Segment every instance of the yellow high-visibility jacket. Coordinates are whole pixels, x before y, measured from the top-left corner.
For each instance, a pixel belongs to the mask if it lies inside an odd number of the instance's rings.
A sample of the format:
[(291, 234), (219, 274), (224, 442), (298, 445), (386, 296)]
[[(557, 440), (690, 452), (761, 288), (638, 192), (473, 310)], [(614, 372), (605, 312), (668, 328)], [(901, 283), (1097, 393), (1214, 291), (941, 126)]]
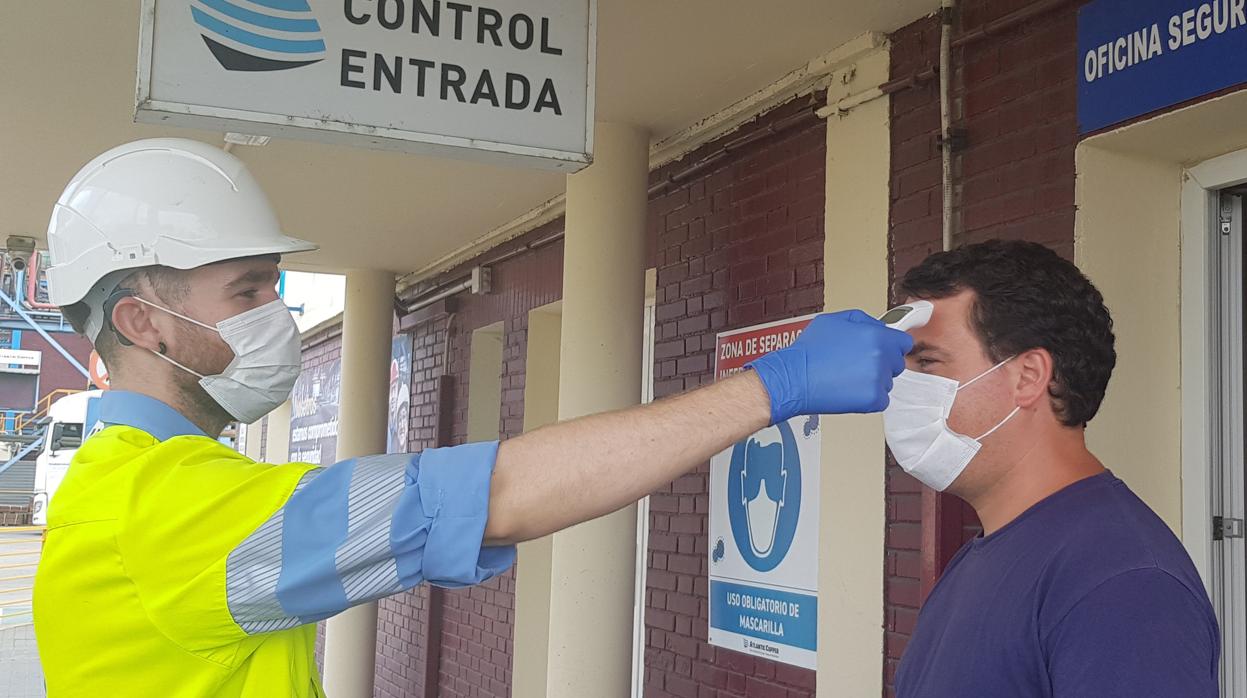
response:
[(323, 696), (314, 659), (315, 622), (360, 604), (430, 581), (443, 586), (474, 585), (508, 568), (514, 560), (514, 548), (482, 548), (496, 443), (348, 460), (323, 469), (309, 464), (260, 464), (207, 436), (169, 406), (140, 394), (112, 391), (101, 397), (100, 422), (78, 452), (50, 507), (45, 547), (34, 588), (34, 624), (50, 698), (69, 696), (227, 696), (232, 697)]

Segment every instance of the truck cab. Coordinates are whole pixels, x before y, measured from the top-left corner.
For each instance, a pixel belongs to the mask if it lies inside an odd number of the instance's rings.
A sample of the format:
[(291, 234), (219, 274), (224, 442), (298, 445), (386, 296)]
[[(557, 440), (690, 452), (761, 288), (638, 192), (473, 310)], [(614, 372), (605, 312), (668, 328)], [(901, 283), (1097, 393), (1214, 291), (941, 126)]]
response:
[(98, 404), (101, 391), (93, 390), (68, 395), (52, 403), (48, 411), (49, 420), (44, 433), (44, 440), (35, 461), (35, 473), (34, 494), (32, 505), (32, 525), (47, 525), (47, 511), (55, 493), (66, 474), (77, 450), (98, 421)]

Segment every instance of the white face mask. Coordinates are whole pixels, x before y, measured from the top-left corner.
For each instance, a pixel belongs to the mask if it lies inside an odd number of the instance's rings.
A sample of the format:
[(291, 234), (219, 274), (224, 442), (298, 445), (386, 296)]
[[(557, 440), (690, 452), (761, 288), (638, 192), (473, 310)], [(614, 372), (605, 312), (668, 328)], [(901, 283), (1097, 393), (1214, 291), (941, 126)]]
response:
[(152, 352), (177, 367), (199, 378), (201, 387), (229, 414), (242, 423), (250, 424), (274, 410), (288, 399), (301, 370), (301, 342), (299, 330), (283, 300), (279, 299), (222, 321), (214, 327), (136, 296), (136, 300), (198, 326), (217, 332), (234, 353), (234, 358), (220, 375), (205, 376), (158, 352)]
[[(775, 431), (775, 443), (764, 444), (755, 437), (750, 439), (746, 446), (745, 464), (741, 473), (742, 495), (745, 499), (746, 520), (751, 546), (755, 555), (765, 557), (772, 551), (775, 541), (779, 516), (786, 498), (787, 472), (783, 465), (783, 445), (777, 429), (772, 428), (767, 431)], [(762, 476), (757, 493), (751, 498), (745, 495), (751, 469), (754, 477)]]
[(1010, 421), (1022, 409), (1018, 405), (1000, 423), (977, 438), (959, 434), (948, 427), (947, 421), (958, 393), (1011, 361), (1010, 357), (961, 386), (957, 380), (905, 370), (895, 381), (890, 396), (890, 404), (883, 414), (886, 442), (901, 467), (929, 487), (937, 491), (944, 491), (953, 483), (980, 450), (982, 441)]

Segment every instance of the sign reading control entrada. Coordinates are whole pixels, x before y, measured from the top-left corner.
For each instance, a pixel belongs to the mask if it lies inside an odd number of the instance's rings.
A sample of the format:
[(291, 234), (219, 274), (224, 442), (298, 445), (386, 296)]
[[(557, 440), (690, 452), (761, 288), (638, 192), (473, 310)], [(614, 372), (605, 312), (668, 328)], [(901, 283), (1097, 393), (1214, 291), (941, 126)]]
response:
[(493, 0), (493, 4), (473, 4), (441, 0), (143, 0), (136, 120), (261, 135), (270, 135), (574, 171), (591, 162), (593, 114), (596, 0)]

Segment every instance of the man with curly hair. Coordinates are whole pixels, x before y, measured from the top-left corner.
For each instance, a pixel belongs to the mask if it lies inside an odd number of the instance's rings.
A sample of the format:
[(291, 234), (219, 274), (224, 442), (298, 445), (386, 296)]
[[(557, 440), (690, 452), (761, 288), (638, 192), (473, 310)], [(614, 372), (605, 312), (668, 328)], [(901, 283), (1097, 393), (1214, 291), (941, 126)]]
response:
[(1037, 243), (993, 241), (933, 255), (900, 280), (899, 295), (934, 303), (931, 323), (912, 332), (915, 342), (906, 373), (897, 379), (885, 420), (888, 443), (900, 465), (928, 486), (957, 495), (975, 507), (984, 530), (957, 553), (925, 603), (896, 679), (897, 696), (1062, 696), (1217, 696), (1220, 631), (1204, 587), (1182, 544), (1156, 514), (1086, 448), (1085, 429), (1101, 405), (1116, 359), (1112, 321), (1099, 290), (1071, 263)]

